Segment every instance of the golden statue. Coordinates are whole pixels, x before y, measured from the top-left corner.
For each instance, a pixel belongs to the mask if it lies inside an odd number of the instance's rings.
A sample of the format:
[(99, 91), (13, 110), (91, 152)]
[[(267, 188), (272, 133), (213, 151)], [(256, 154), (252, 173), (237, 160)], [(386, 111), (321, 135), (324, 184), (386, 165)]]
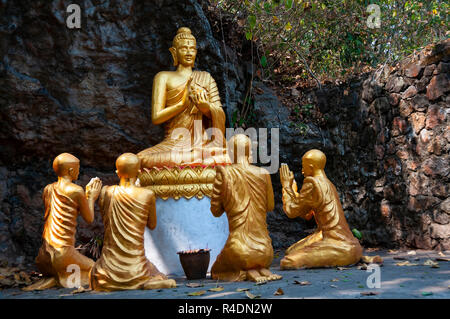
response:
[(339, 266), (344, 266), (357, 263), (362, 258), (362, 248), (350, 230), (345, 218), (336, 188), (327, 177), (324, 171), (326, 160), (325, 154), (319, 150), (314, 149), (306, 152), (302, 159), (302, 173), (305, 177), (300, 193), (297, 192), (297, 186), (293, 174), (285, 163), (280, 167), (280, 176), (283, 189), (283, 209), (289, 218), (301, 217), (308, 220), (314, 217), (318, 227), (314, 233), (289, 247), (286, 251), (285, 257), (281, 261), (281, 269), (290, 269)]
[(175, 281), (166, 277), (146, 258), (144, 247), (144, 233), (146, 226), (153, 230), (156, 226), (155, 194), (150, 190), (135, 186), (140, 167), (140, 160), (135, 154), (125, 153), (118, 158), (116, 162), (117, 174), (120, 179), (120, 185), (106, 186), (101, 190), (99, 204), (105, 228), (104, 239), (101, 257), (96, 262), (90, 274), (90, 286), (93, 290), (102, 291), (108, 291), (132, 289), (155, 289), (176, 287)]
[[(156, 126), (165, 122), (165, 139), (160, 143), (137, 154), (141, 160), (143, 168), (185, 166), (190, 165), (204, 165), (228, 163), (226, 152), (224, 135), (225, 131), (225, 114), (222, 107), (216, 82), (208, 72), (200, 71), (193, 71), (197, 51), (196, 40), (189, 28), (181, 27), (173, 40), (173, 45), (170, 49), (176, 70), (160, 72), (154, 77), (152, 95), (152, 121)], [(209, 128), (215, 128), (213, 140), (208, 140), (205, 130)]]
[(270, 273), (269, 268), (273, 259), (273, 250), (266, 223), (266, 213), (274, 209), (274, 198), (270, 175), (265, 169), (250, 165), (251, 157), (251, 140), (243, 134), (239, 134), (232, 137), (228, 142), (228, 151), (235, 164), (227, 166), (218, 166), (213, 187), (213, 193), (211, 199), (211, 211), (215, 217), (219, 217), (226, 211), (229, 224), (229, 236), (225, 245), (212, 267), (211, 274), (213, 279), (232, 281), (239, 281), (248, 280), (258, 282), (281, 279), (283, 277)]
[(45, 208), (43, 238), (43, 242), (36, 260), (36, 264), (38, 268), (46, 278), (41, 280), (23, 289), (26, 290), (40, 290), (58, 286), (73, 288), (77, 281), (73, 276), (77, 276), (76, 270), (79, 269), (79, 285), (84, 286), (89, 284), (89, 272), (94, 264), (93, 260), (79, 253), (74, 247), (78, 212), (88, 224), (94, 220), (94, 204), (100, 193), (102, 182), (97, 178), (91, 179), (86, 188), (86, 192), (79, 186), (71, 182), (78, 179), (80, 163), (76, 157), (65, 152), (56, 157), (53, 163), (53, 168), (58, 177), (58, 181), (46, 186), (43, 193)]

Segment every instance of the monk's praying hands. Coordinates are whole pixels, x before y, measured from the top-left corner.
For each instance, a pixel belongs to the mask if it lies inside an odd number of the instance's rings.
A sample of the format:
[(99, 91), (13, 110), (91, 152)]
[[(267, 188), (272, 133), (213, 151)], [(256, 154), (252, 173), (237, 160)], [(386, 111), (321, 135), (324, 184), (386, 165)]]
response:
[(280, 168), (280, 176), (282, 187), (285, 188), (291, 189), (294, 182), (294, 177), (293, 172), (290, 171), (288, 165), (286, 164), (282, 164)]
[(86, 196), (89, 200), (90, 199), (96, 200), (98, 197), (101, 191), (102, 185), (102, 181), (97, 177), (93, 178), (92, 178), (88, 184), (86, 186)]

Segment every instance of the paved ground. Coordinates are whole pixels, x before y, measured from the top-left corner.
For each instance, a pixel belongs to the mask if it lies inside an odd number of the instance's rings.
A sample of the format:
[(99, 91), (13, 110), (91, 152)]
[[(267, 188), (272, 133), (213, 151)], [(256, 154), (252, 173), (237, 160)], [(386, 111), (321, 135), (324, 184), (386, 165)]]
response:
[[(439, 298), (450, 299), (450, 261), (438, 261), (439, 268), (423, 265), (428, 259), (432, 260), (450, 258), (450, 251), (443, 252), (445, 256), (439, 255), (438, 252), (416, 250), (413, 255), (407, 251), (392, 252), (385, 250), (378, 251), (366, 251), (365, 255), (379, 255), (383, 257), (385, 263), (380, 267), (381, 281), (381, 288), (370, 288), (366, 285), (367, 279), (374, 273), (362, 270), (355, 266), (344, 269), (331, 268), (327, 269), (284, 271), (279, 270), (279, 257), (274, 260), (272, 271), (283, 276), (282, 280), (259, 285), (249, 282), (230, 283), (224, 282), (217, 282), (210, 279), (187, 281), (183, 278), (175, 278), (178, 285), (176, 289), (172, 289), (145, 291), (127, 291), (107, 293), (86, 292), (73, 294), (74, 289), (51, 289), (46, 291), (32, 292), (24, 292), (19, 289), (9, 289), (0, 291), (0, 298), (74, 298), (79, 299), (90, 298), (132, 298), (195, 299), (199, 298), (210, 299), (248, 298), (245, 291), (236, 291), (240, 288), (247, 288), (250, 293), (264, 299), (275, 298), (347, 298), (355, 299), (364, 298)], [(207, 292), (200, 296), (191, 296), (187, 294), (203, 290)], [(185, 285), (189, 283), (198, 283), (204, 286), (193, 288)], [(395, 265), (407, 261), (418, 265), (408, 266)], [(221, 285), (224, 290), (213, 292), (208, 290)], [(273, 295), (280, 287), (284, 294), (280, 295)], [(296, 283), (307, 281), (311, 284), (303, 285)], [(363, 295), (372, 291), (375, 295)]]

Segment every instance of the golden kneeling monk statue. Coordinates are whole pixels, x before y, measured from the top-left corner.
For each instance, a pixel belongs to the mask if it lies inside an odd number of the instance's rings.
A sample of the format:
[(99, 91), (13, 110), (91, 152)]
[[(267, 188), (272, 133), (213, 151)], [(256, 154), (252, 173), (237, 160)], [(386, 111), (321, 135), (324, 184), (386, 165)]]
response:
[(280, 167), (280, 176), (283, 189), (283, 209), (289, 218), (301, 217), (308, 220), (314, 217), (318, 227), (314, 233), (294, 244), (286, 250), (285, 256), (281, 261), (281, 269), (291, 269), (350, 265), (358, 262), (362, 255), (362, 248), (350, 230), (345, 218), (336, 188), (327, 177), (324, 171), (326, 160), (325, 154), (319, 150), (314, 149), (306, 152), (302, 159), (302, 173), (305, 177), (300, 193), (297, 192), (297, 186), (292, 173), (285, 163)]
[(53, 163), (53, 168), (58, 177), (58, 181), (46, 186), (43, 193), (43, 198), (45, 205), (45, 209), (43, 237), (43, 242), (36, 260), (36, 264), (38, 268), (46, 278), (23, 289), (26, 290), (38, 290), (50, 288), (54, 286), (60, 286), (74, 289), (73, 285), (77, 283), (77, 279), (72, 277), (77, 275), (79, 269), (81, 287), (89, 284), (89, 272), (94, 264), (93, 260), (79, 253), (74, 247), (78, 212), (87, 223), (92, 223), (94, 216), (94, 204), (101, 190), (101, 181), (97, 178), (92, 179), (86, 187), (86, 195), (82, 187), (71, 182), (78, 179), (80, 164), (76, 157), (65, 152), (56, 157)]
[[(152, 124), (165, 124), (165, 137), (162, 142), (138, 153), (143, 168), (151, 169), (155, 167), (159, 168), (166, 167), (219, 164), (228, 163), (225, 144), (225, 114), (222, 107), (216, 82), (208, 72), (200, 71), (193, 71), (197, 51), (196, 40), (189, 28), (181, 27), (173, 40), (173, 45), (170, 49), (176, 70), (159, 72), (154, 78), (152, 93)], [(205, 129), (213, 129), (213, 139), (207, 138)]]
[(211, 200), (211, 210), (215, 217), (219, 217), (226, 211), (229, 224), (229, 236), (225, 245), (212, 267), (211, 274), (213, 279), (232, 281), (250, 280), (257, 282), (262, 282), (281, 279), (283, 277), (270, 273), (269, 268), (273, 259), (273, 250), (266, 223), (266, 213), (274, 209), (274, 198), (270, 175), (265, 169), (250, 165), (251, 157), (251, 140), (243, 134), (239, 134), (232, 137), (228, 142), (228, 151), (235, 164), (227, 166), (218, 166), (213, 186), (213, 194)]
[(134, 186), (140, 169), (140, 160), (135, 154), (125, 153), (118, 158), (116, 162), (117, 173), (120, 179), (120, 185), (106, 186), (101, 190), (99, 202), (105, 229), (102, 253), (92, 269), (90, 276), (90, 286), (93, 290), (102, 291), (107, 291), (133, 289), (155, 289), (176, 287), (175, 281), (166, 277), (146, 258), (144, 247), (144, 233), (146, 225), (153, 230), (156, 226), (155, 194), (151, 190)]

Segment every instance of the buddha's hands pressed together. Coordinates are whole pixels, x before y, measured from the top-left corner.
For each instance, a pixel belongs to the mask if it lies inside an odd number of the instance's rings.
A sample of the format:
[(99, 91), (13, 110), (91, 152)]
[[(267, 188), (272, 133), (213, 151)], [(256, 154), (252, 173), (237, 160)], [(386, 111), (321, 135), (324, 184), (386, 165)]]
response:
[(210, 107), (209, 99), (208, 96), (207, 92), (204, 88), (198, 87), (197, 87), (190, 92), (190, 96), (189, 96), (193, 103), (204, 113), (209, 111)]
[(96, 200), (98, 197), (101, 191), (102, 185), (102, 181), (97, 177), (93, 178), (92, 178), (88, 184), (86, 186), (86, 196), (88, 199), (92, 199)]
[(280, 168), (280, 177), (281, 183), (283, 188), (287, 189), (291, 189), (293, 188), (294, 180), (294, 176), (293, 172), (290, 171), (288, 165), (286, 164), (282, 164)]

